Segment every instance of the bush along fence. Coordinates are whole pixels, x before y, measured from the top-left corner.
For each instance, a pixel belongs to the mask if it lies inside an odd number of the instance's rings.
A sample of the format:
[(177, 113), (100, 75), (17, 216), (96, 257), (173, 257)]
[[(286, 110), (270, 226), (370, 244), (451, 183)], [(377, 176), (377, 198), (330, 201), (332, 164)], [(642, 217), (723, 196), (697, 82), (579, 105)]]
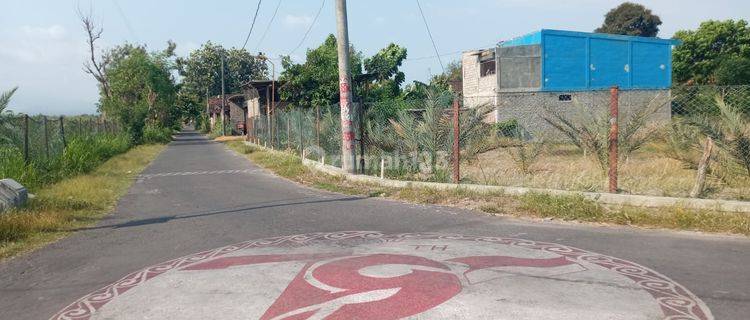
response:
[[(416, 181), (452, 182), (594, 192), (738, 200), (750, 201), (750, 86), (690, 86), (661, 90), (620, 90), (616, 88), (583, 92), (500, 92), (497, 96), (462, 97), (443, 92), (430, 92), (425, 99), (410, 101), (356, 103), (355, 121), (358, 172), (369, 175)], [(340, 167), (341, 141), (338, 105), (305, 109), (280, 109), (249, 120), (247, 138), (255, 143), (279, 150), (290, 150), (309, 159)]]
[(118, 124), (95, 116), (56, 117), (20, 115), (3, 116), (0, 128), (0, 177), (14, 179), (31, 189), (60, 180), (65, 177), (89, 171), (110, 157), (128, 150), (131, 144), (130, 138), (123, 132)]

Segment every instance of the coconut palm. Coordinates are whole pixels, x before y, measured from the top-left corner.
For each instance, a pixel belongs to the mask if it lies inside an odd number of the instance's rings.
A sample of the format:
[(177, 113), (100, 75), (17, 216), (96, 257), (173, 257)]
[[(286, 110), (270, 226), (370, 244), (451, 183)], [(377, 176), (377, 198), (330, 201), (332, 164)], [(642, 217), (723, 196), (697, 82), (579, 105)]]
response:
[(7, 108), (12, 97), (16, 91), (17, 87), (5, 92), (0, 95), (0, 144), (7, 144), (12, 143), (12, 139), (10, 138), (12, 135), (13, 129), (10, 122), (11, 117), (9, 113), (6, 109)]

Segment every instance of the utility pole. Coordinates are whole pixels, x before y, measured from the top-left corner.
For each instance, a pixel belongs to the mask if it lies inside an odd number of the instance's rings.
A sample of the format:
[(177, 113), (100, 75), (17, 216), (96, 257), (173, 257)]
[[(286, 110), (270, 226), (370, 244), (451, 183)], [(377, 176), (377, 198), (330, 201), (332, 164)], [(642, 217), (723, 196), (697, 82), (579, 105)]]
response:
[(352, 125), (353, 119), (351, 109), (352, 100), (351, 93), (351, 85), (349, 50), (348, 27), (347, 17), (346, 0), (336, 0), (336, 10), (338, 39), (337, 43), (338, 51), (338, 63), (340, 86), (340, 99), (341, 117), (342, 139), (341, 161), (343, 171), (356, 175), (356, 154), (354, 142), (354, 133), (352, 129)]
[(224, 57), (222, 54), (221, 61), (221, 97), (222, 101), (221, 106), (222, 131), (222, 135), (226, 137), (226, 125), (225, 110), (226, 106), (225, 87), (225, 71), (224, 73), (225, 65)]

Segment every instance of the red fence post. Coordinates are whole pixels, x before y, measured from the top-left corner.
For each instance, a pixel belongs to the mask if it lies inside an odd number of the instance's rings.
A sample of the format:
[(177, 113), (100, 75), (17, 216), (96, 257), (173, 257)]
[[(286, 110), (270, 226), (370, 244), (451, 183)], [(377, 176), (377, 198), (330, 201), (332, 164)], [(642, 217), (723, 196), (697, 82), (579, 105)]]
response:
[(609, 193), (618, 193), (618, 144), (619, 128), (618, 124), (619, 112), (619, 88), (616, 86), (611, 88), (610, 92), (611, 96), (610, 107), (610, 115), (609, 146), (609, 170), (608, 174), (609, 180)]
[(460, 183), (460, 123), (459, 119), (460, 113), (460, 108), (458, 98), (454, 96), (453, 107), (453, 162), (453, 182), (457, 184)]

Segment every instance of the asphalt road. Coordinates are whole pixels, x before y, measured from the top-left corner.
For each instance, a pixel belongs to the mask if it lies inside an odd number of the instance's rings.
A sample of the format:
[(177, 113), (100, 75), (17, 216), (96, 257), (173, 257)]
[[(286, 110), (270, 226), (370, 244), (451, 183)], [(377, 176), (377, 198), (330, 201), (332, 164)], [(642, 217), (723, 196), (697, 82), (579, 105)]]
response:
[[(708, 306), (716, 319), (747, 319), (750, 314), (750, 240), (746, 238), (689, 233), (524, 221), (516, 219), (492, 217), (461, 209), (407, 204), (390, 200), (353, 197), (310, 189), (277, 177), (254, 165), (239, 155), (191, 131), (184, 131), (149, 167), (121, 200), (115, 211), (93, 227), (78, 232), (63, 240), (29, 254), (0, 263), (0, 319), (47, 319), (76, 300), (133, 272), (168, 260), (249, 240), (287, 235), (354, 230), (371, 230), (386, 233), (431, 233), (518, 238), (573, 247), (634, 262), (663, 274), (691, 291)], [(464, 250), (480, 250), (480, 244)], [(113, 317), (130, 318), (125, 313)]]

